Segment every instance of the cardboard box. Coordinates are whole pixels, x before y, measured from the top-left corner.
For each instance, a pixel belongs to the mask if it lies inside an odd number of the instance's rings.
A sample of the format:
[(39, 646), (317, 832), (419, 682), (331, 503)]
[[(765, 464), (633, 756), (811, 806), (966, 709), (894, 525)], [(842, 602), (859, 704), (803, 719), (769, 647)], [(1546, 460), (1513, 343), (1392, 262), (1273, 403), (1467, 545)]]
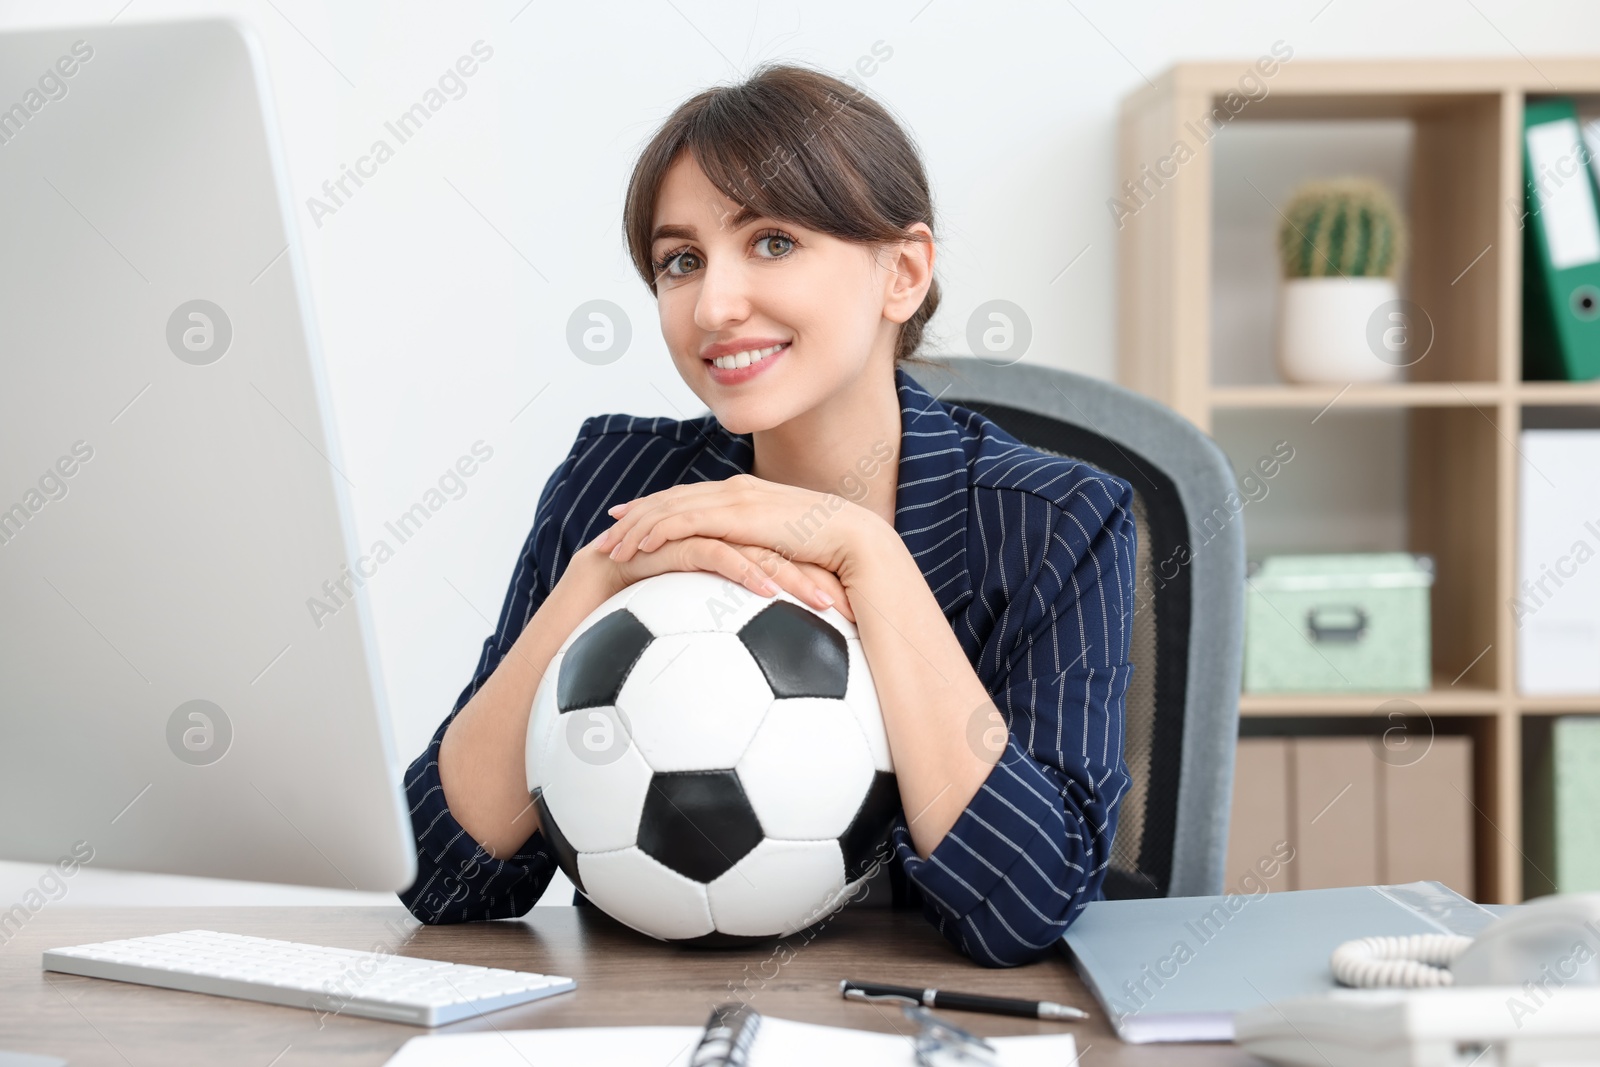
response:
[[(1281, 856), (1285, 840), (1295, 850), (1269, 888), (1298, 890), (1436, 880), (1471, 898), (1474, 888), (1473, 744), (1467, 736), (1437, 735), (1399, 755), (1370, 737), (1247, 737), (1238, 742), (1224, 890), (1238, 893), (1240, 878), (1266, 856)], [(1600, 857), (1600, 815), (1581, 823), (1594, 841), (1587, 855)], [(1593, 719), (1593, 759), (1600, 762), (1600, 719)], [(1600, 812), (1600, 778), (1589, 790), (1594, 795), (1591, 810)], [(1569, 753), (1568, 762), (1582, 759), (1590, 750), (1579, 747)]]

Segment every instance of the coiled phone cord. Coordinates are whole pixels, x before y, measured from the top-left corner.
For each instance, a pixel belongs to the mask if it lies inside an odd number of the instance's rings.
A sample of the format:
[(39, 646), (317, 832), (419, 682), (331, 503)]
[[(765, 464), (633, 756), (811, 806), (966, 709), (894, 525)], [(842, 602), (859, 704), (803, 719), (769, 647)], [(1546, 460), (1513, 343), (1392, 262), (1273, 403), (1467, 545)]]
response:
[(1451, 986), (1454, 978), (1448, 966), (1472, 943), (1472, 938), (1446, 934), (1421, 934), (1408, 936), (1368, 937), (1343, 943), (1333, 952), (1330, 962), (1334, 977), (1342, 985), (1360, 988), (1400, 987), (1411, 988)]

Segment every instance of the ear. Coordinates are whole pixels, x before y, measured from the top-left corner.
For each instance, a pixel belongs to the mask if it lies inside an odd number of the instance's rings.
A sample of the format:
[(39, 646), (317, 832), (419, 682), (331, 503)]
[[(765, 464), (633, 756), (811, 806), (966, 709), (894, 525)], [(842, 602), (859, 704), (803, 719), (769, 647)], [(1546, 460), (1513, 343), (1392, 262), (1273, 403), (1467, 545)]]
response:
[(933, 281), (936, 252), (931, 228), (923, 222), (916, 222), (905, 228), (908, 232), (921, 233), (926, 240), (905, 240), (885, 246), (879, 258), (880, 263), (888, 273), (886, 281), (884, 317), (898, 324), (908, 321), (921, 305)]

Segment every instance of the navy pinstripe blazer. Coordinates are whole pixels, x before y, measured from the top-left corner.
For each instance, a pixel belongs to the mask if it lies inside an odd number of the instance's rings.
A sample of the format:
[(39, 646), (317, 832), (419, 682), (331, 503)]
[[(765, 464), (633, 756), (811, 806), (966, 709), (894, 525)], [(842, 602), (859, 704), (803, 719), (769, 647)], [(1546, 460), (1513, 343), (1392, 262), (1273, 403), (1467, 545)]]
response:
[[(909, 880), (928, 920), (975, 961), (997, 967), (1030, 961), (1056, 941), (1087, 901), (1100, 898), (1121, 799), (1130, 781), (1122, 755), (1136, 543), (1129, 484), (1090, 465), (1030, 449), (978, 412), (939, 402), (902, 369), (895, 369), (903, 426), (894, 523), (982, 682), (1006, 718), (1010, 736), (1003, 756), (945, 838), (925, 861), (916, 855), (902, 813), (891, 835), (898, 878)], [(750, 435), (732, 435), (709, 414), (690, 421), (611, 415), (588, 417), (566, 458), (544, 487), (493, 635), (485, 641), (475, 675), (405, 779), (419, 852), (419, 878), (400, 898), (419, 920), (432, 923), (521, 916), (549, 884), (556, 862), (539, 832), (509, 859), (494, 860), (457, 823), (446, 806), (437, 765), (439, 744), (451, 719), (487, 680), (578, 550), (613, 522), (608, 507), (673, 485), (725, 478), (750, 471), (754, 456)]]

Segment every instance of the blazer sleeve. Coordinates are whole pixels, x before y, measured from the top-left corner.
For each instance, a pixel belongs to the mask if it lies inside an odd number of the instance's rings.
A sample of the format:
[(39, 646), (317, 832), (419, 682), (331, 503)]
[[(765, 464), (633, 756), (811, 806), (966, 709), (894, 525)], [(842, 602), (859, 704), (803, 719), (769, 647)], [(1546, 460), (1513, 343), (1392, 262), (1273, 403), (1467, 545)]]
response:
[[(1085, 481), (1061, 504), (1021, 494), (1026, 529), (1049, 528), (1045, 546), (1019, 567), (1027, 579), (1007, 584), (1016, 590), (976, 668), (1009, 727), (1005, 752), (947, 835), (924, 861), (916, 854), (903, 815), (892, 832), (896, 853), (911, 880), (922, 890), (926, 917), (973, 960), (993, 967), (1030, 962), (1055, 943), (1087, 902), (1100, 897), (1117, 821), (1118, 803), (1131, 781), (1122, 755), (1125, 699), (1132, 668), (1127, 659), (1132, 621), (1136, 540), (1130, 485), (1102, 473)], [(1048, 520), (1029, 518), (1047, 508)]]
[(438, 768), (440, 743), (452, 720), (488, 680), (527, 624), (548, 596), (562, 564), (561, 526), (570, 508), (572, 473), (588, 446), (595, 419), (586, 420), (566, 458), (547, 481), (537, 504), (533, 525), (518, 556), (494, 633), (485, 640), (475, 673), (421, 755), (407, 768), (405, 786), (418, 853), (418, 873), (413, 885), (399, 894), (401, 901), (423, 923), (434, 924), (520, 916), (533, 906), (550, 882), (557, 865), (542, 833), (537, 831), (508, 859), (495, 859), (457, 823), (446, 802)]

